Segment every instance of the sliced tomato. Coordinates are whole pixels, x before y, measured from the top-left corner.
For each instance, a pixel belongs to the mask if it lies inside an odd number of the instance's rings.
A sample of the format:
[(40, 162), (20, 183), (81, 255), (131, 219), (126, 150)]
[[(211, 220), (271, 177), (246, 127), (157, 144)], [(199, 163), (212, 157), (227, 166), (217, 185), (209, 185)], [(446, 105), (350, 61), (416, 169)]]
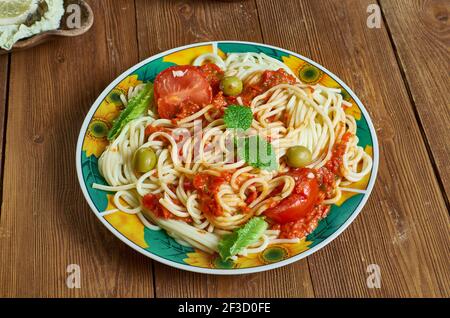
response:
[(319, 195), (319, 186), (316, 177), (310, 169), (296, 169), (289, 173), (294, 179), (296, 183), (294, 190), (289, 196), (282, 200), (275, 206), (271, 207), (264, 212), (265, 215), (274, 221), (280, 224), (284, 224), (290, 222), (297, 221), (308, 216), (313, 210), (318, 201)]
[(203, 107), (211, 102), (212, 98), (212, 89), (209, 83), (200, 70), (194, 66), (173, 66), (159, 73), (154, 82), (154, 94), (157, 106), (158, 113), (161, 118), (172, 119), (182, 112), (184, 105), (190, 105), (194, 104)]

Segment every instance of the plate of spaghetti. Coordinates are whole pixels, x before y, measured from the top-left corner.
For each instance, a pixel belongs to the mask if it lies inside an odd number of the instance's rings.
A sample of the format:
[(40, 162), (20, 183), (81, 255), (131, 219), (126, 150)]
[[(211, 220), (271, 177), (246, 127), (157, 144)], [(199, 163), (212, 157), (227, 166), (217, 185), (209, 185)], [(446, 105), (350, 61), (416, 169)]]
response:
[(169, 50), (149, 58), (126, 71), (110, 84), (93, 104), (81, 128), (77, 146), (76, 159), (78, 178), (85, 197), (93, 212), (110, 231), (129, 246), (151, 258), (173, 267), (196, 272), (215, 274), (241, 274), (263, 271), (286, 265), (314, 253), (338, 236), (357, 216), (367, 201), (375, 181), (378, 165), (378, 146), (375, 131), (369, 115), (359, 99), (339, 78), (320, 65), (294, 52), (267, 45), (248, 42), (221, 41), (194, 44)]

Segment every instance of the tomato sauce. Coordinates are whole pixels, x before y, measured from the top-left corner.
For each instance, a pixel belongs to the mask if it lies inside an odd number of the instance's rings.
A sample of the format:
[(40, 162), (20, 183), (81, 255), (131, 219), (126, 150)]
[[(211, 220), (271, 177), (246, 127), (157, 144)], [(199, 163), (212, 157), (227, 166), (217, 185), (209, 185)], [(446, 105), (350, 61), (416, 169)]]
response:
[(333, 173), (337, 175), (342, 176), (341, 170), (343, 161), (343, 157), (345, 153), (346, 147), (349, 140), (352, 135), (349, 131), (343, 135), (343, 136), (340, 142), (335, 144), (332, 151), (332, 155), (330, 159), (326, 164), (325, 167), (331, 171)]
[(258, 195), (259, 194), (255, 191), (251, 191), (249, 195), (247, 197), (245, 203), (249, 205), (250, 204), (257, 199)]
[(213, 107), (221, 112), (221, 116), (223, 116), (223, 111), (225, 107), (229, 104), (229, 102), (224, 95), (222, 91), (219, 91), (214, 97), (212, 103)]
[[(143, 197), (143, 201), (142, 203), (145, 208), (149, 211), (153, 213), (156, 217), (164, 219), (170, 219), (181, 220), (187, 223), (192, 223), (193, 221), (191, 217), (187, 217), (185, 218), (176, 216), (169, 211), (163, 206), (161, 205), (159, 201), (161, 197), (161, 195), (157, 194), (147, 194)], [(174, 203), (179, 204), (179, 201)]]
[[(168, 134), (174, 138), (177, 143), (181, 143), (184, 139), (185, 136), (181, 134), (173, 134), (172, 130), (168, 128), (159, 126), (154, 126), (148, 125), (145, 129), (144, 134), (146, 140), (152, 134), (156, 132), (164, 132)], [(164, 141), (164, 137), (159, 136), (154, 139), (160, 141)], [(180, 148), (179, 154), (182, 155), (182, 149)]]
[(283, 224), (276, 224), (271, 228), (275, 230), (280, 230), (280, 234), (279, 237), (285, 239), (302, 238), (313, 232), (316, 227), (321, 219), (325, 218), (328, 213), (330, 209), (330, 205), (319, 204), (312, 209), (305, 217), (296, 221), (290, 222)]
[(152, 134), (156, 132), (164, 132), (170, 134), (171, 134), (171, 132), (168, 128), (159, 126), (154, 126), (148, 125), (145, 129), (144, 134), (146, 139)]
[(213, 92), (214, 95), (218, 93), (220, 89), (219, 88), (221, 79), (223, 78), (224, 73), (216, 64), (210, 63), (206, 63), (199, 67), (199, 68), (203, 75), (209, 83), (211, 85)]
[(192, 180), (186, 179), (185, 178), (183, 186), (185, 191), (189, 191), (191, 192), (195, 190), (195, 188), (194, 188)]
[(150, 211), (157, 217), (165, 219), (169, 219), (172, 214), (164, 207), (159, 203), (160, 195), (150, 194), (148, 194), (143, 197), (143, 206)]
[(267, 70), (263, 72), (259, 81), (257, 84), (249, 85), (245, 85), (243, 92), (239, 95), (245, 105), (250, 105), (252, 100), (258, 95), (262, 94), (271, 88), (278, 85), (283, 84), (294, 84), (298, 81), (293, 76), (289, 74), (283, 69), (279, 69), (274, 71)]
[(336, 188), (336, 178), (337, 178), (336, 174), (326, 167), (323, 167), (315, 171), (315, 175), (318, 181), (319, 185), (320, 192), (319, 194), (321, 202), (325, 199), (331, 198), (334, 192), (335, 186)]
[(223, 210), (217, 199), (217, 194), (219, 191), (221, 185), (225, 183), (230, 181), (231, 177), (231, 173), (224, 173), (220, 176), (215, 176), (205, 173), (199, 173), (194, 177), (193, 182), (193, 186), (197, 191), (199, 199), (200, 207), (201, 211), (208, 215), (217, 216), (223, 215)]

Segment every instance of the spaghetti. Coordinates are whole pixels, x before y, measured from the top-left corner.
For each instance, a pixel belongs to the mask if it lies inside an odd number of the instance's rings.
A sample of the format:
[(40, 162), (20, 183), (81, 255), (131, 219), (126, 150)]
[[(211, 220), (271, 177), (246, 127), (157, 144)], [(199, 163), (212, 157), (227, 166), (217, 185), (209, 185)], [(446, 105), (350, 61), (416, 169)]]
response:
[[(242, 94), (226, 99), (214, 81), (210, 81), (215, 98), (203, 106), (189, 102), (184, 107), (190, 110), (184, 117), (162, 118), (158, 115), (158, 108), (150, 107), (147, 114), (127, 123), (99, 158), (99, 170), (109, 186), (94, 184), (93, 188), (115, 192), (114, 202), (117, 209), (103, 212), (107, 214), (119, 211), (137, 215), (144, 225), (153, 230), (163, 229), (181, 244), (192, 246), (210, 253), (218, 252), (221, 238), (244, 225), (253, 217), (265, 215), (271, 225), (257, 240), (240, 251), (239, 255), (259, 253), (272, 243), (295, 243), (314, 229), (320, 219), (326, 216), (330, 206), (341, 198), (343, 191), (359, 191), (348, 187), (371, 172), (372, 159), (358, 144), (356, 119), (344, 111), (351, 105), (343, 99), (339, 89), (318, 85), (312, 86), (303, 84), (285, 64), (262, 53), (231, 53), (224, 60), (216, 53), (200, 55), (194, 62), (192, 68), (214, 63), (214, 74), (237, 77), (244, 84)], [(228, 128), (222, 114), (230, 103), (249, 107), (253, 116), (247, 135), (256, 136), (269, 142), (273, 146), (276, 169), (264, 169), (255, 166), (233, 152), (236, 132)], [(137, 173), (133, 165), (133, 157), (137, 150), (151, 148), (157, 156), (155, 167), (144, 173)], [(305, 188), (317, 193), (317, 198), (303, 217), (294, 222), (285, 217), (300, 202), (292, 198), (304, 198)], [(310, 151), (311, 160), (301, 169), (290, 168), (287, 158), (289, 149), (300, 146)], [(141, 84), (120, 97), (125, 105), (143, 89)], [(187, 67), (184, 71), (171, 71), (174, 78), (181, 78), (191, 70)], [(159, 107), (166, 102), (161, 96), (157, 96), (155, 80), (155, 104)]]

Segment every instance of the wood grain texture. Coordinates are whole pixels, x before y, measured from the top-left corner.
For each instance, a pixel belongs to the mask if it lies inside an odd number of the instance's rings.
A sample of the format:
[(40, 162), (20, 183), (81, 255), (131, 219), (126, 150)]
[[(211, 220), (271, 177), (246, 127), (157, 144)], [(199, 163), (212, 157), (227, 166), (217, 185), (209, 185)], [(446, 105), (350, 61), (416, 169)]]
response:
[(411, 0), (388, 1), (382, 0), (381, 5), (394, 42), (398, 57), (408, 83), (412, 98), (436, 163), (439, 174), (442, 179), (442, 184), (446, 191), (447, 201), (450, 194), (450, 166), (448, 162), (450, 158), (450, 60), (450, 0)]
[(156, 0), (152, 1), (136, 0), (137, 21), (139, 21), (137, 30), (140, 56), (142, 58), (176, 47), (197, 42), (216, 40), (234, 40), (261, 41), (261, 36), (256, 8), (253, 1), (230, 2), (203, 0), (191, 0), (187, 1), (175, 0)]
[[(6, 55), (3, 56), (0, 56), (0, 169), (4, 168), (3, 167), (3, 154), (4, 132), (4, 125), (6, 113), (6, 109), (8, 84), (8, 77), (9, 57)], [(1, 209), (0, 211), (0, 217), (1, 215)], [(0, 171), (0, 176), (2, 175)], [(1, 231), (0, 236), (1, 238)]]
[[(161, 0), (153, 1), (137, 0), (136, 5), (138, 23), (138, 34), (139, 50), (141, 59), (171, 48), (195, 42), (215, 40), (235, 39), (262, 42), (255, 3), (253, 1), (231, 2), (209, 1), (170, 1)], [(306, 261), (301, 261), (286, 270), (278, 270), (252, 275), (227, 277), (215, 276), (208, 276), (181, 271), (159, 264), (155, 263), (155, 275), (156, 297), (287, 297), (313, 297), (313, 290), (310, 280), (308, 266)], [(280, 280), (285, 283), (279, 285)]]
[[(82, 296), (97, 297), (141, 296), (148, 297), (153, 295), (152, 266), (148, 258), (135, 252), (117, 239), (100, 223), (90, 210), (81, 193), (76, 175), (75, 164), (75, 146), (81, 124), (92, 103), (105, 86), (127, 68), (137, 62), (137, 44), (135, 34), (135, 9), (132, 1), (109, 1), (89, 1), (97, 17), (94, 26), (86, 35), (71, 39), (65, 39), (12, 55), (9, 100), (9, 115), (7, 125), (6, 154), (1, 221), (0, 258), (0, 297), (78, 297)], [(69, 264), (78, 264), (81, 268), (81, 289), (69, 289), (66, 285), (66, 269)]]
[[(367, 296), (371, 297), (450, 296), (450, 246), (448, 210), (431, 162), (433, 157), (448, 196), (448, 107), (448, 31), (447, 1), (380, 1), (389, 28), (371, 29), (366, 28), (367, 8), (372, 0), (284, 0), (251, 0), (236, 2), (189, 0), (115, 0), (95, 1), (88, 1), (95, 13), (94, 27), (82, 37), (57, 41), (25, 52), (13, 53), (8, 71), (8, 57), (0, 56), (0, 137), (6, 128), (5, 156), (0, 223), (0, 297), (282, 297), (324, 297)], [(210, 276), (181, 271), (152, 261), (118, 241), (92, 214), (79, 188), (74, 166), (75, 146), (80, 126), (91, 104), (104, 88), (123, 71), (138, 61), (167, 49), (195, 42), (224, 39), (264, 42), (296, 51), (321, 63), (348, 83), (365, 104), (374, 122), (379, 138), (381, 157), (378, 179), (370, 200), (353, 224), (328, 246), (306, 259), (273, 271), (243, 276)], [(67, 289), (66, 282), (68, 264), (79, 264), (81, 268), (81, 289)], [(367, 266), (374, 263), (381, 267), (381, 289), (367, 289)], [(8, 101), (7, 127), (2, 127), (6, 97)], [(10, 77), (10, 90), (6, 92), (8, 72)], [(427, 153), (427, 142), (432, 153)]]
[[(421, 134), (393, 51), (386, 28), (370, 29), (366, 26), (367, 8), (373, 1), (367, 0), (329, 1), (283, 1), (283, 6), (277, 1), (257, 0), (264, 42), (296, 51), (320, 63), (336, 74), (352, 88), (365, 104), (374, 122), (378, 135), (381, 155), (378, 178), (373, 193), (362, 213), (346, 231), (328, 246), (308, 258), (316, 297), (379, 296), (450, 296), (449, 247), (450, 238), (448, 213)], [(380, 265), (382, 277), (382, 289), (368, 289), (366, 267), (373, 263)], [(272, 17), (284, 17), (279, 20)]]
[(283, 268), (279, 268), (271, 271), (247, 275), (219, 276), (208, 275), (186, 272), (163, 265), (155, 263), (155, 297), (180, 297), (184, 298), (197, 297), (216, 297), (231, 298), (252, 297), (261, 298), (284, 297), (314, 297), (314, 291), (310, 277), (308, 265), (306, 260), (301, 260), (293, 264)]

